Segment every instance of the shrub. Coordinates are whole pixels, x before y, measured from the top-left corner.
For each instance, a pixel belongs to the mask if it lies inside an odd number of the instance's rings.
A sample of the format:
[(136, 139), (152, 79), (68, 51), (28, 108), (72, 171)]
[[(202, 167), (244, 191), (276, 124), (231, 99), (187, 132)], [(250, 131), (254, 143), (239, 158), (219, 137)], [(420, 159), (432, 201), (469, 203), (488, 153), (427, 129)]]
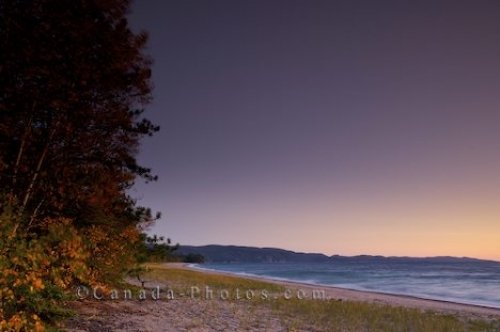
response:
[(55, 323), (58, 319), (69, 313), (60, 306), (62, 300), (67, 298), (65, 290), (77, 282), (89, 282), (86, 264), (88, 256), (82, 244), (82, 239), (76, 230), (67, 219), (46, 219), (44, 225), (45, 231), (43, 235), (37, 236), (22, 231), (25, 224), (22, 219), (12, 206), (5, 206), (0, 216), (0, 268), (2, 272), (0, 276), (0, 330), (27, 331), (44, 331), (45, 321), (50, 325)]

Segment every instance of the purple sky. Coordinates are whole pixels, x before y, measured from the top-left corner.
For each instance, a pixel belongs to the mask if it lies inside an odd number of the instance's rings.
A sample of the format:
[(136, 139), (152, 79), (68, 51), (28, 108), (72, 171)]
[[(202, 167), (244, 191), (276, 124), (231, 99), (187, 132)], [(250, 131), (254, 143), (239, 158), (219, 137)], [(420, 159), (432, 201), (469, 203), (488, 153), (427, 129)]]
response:
[(149, 53), (153, 58), (154, 101), (148, 108), (147, 116), (163, 128), (155, 137), (144, 141), (140, 161), (161, 177), (157, 184), (139, 185), (133, 193), (141, 203), (163, 213), (163, 218), (150, 232), (171, 237), (174, 242), (199, 245), (213, 243), (281, 247), (294, 250), (323, 252), (328, 254), (453, 255), (500, 259), (500, 77), (500, 1), (307, 1), (234, 1), (155, 1), (135, 0), (130, 18), (132, 26), (150, 32)]

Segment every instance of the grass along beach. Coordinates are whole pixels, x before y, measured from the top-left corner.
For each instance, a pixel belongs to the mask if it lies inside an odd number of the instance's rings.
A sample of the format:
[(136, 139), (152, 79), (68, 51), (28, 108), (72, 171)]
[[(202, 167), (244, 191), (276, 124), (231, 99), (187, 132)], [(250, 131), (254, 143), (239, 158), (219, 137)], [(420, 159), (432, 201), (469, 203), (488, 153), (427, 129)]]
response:
[[(385, 294), (270, 280), (260, 278), (235, 276), (228, 273), (199, 270), (183, 264), (148, 264), (142, 279), (145, 280), (146, 299), (142, 301), (138, 299), (139, 280), (129, 279), (134, 286), (134, 297), (128, 300), (123, 298), (122, 290), (118, 290), (118, 299), (113, 300), (105, 296), (101, 301), (90, 297), (67, 304), (78, 313), (65, 323), (68, 331), (188, 331), (500, 331), (500, 309)], [(160, 290), (160, 300), (154, 300), (151, 293), (158, 286)]]

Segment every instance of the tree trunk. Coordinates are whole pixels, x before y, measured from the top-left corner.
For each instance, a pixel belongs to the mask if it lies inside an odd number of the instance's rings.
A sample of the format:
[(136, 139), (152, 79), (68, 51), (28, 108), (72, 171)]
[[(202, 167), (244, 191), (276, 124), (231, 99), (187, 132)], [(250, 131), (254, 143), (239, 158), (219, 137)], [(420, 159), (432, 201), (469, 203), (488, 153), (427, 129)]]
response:
[(14, 166), (13, 173), (12, 184), (11, 193), (11, 197), (13, 197), (14, 192), (16, 183), (17, 181), (17, 175), (19, 170), (19, 166), (22, 158), (29, 134), (31, 132), (31, 128), (33, 116), (34, 109), (37, 102), (33, 102), (32, 110), (29, 118), (28, 123), (25, 129), (21, 142), (16, 159)]
[(30, 220), (27, 226), (27, 229), (29, 229), (32, 225), (37, 215), (40, 208), (44, 202), (45, 201), (45, 197), (44, 199), (43, 197), (37, 205), (32, 214), (30, 218)]
[[(18, 217), (20, 218), (24, 212), (31, 196), (35, 185), (42, 167), (44, 161), (48, 152), (52, 139), (58, 125), (54, 125), (50, 132), (46, 143), (38, 160), (35, 170), (29, 185), (26, 191), (23, 199), (22, 204), (18, 213)], [(21, 221), (19, 220), (14, 227), (12, 232), (12, 236), (14, 236)]]
[(40, 156), (34, 173), (30, 183), (27, 190), (26, 191), (21, 207), (21, 213), (23, 212), (26, 207), (32, 193), (40, 172), (42, 166), (50, 146), (52, 139), (53, 136), (55, 132), (56, 126), (54, 126), (54, 127), (50, 132), (49, 136)]

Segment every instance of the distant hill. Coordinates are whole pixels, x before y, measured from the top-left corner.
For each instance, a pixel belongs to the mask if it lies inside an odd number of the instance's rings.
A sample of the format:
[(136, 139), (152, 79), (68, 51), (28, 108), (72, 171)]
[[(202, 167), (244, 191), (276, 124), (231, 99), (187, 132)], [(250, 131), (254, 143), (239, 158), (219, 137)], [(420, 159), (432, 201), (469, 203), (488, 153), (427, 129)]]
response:
[(176, 252), (182, 255), (186, 255), (191, 253), (204, 255), (205, 262), (216, 262), (214, 263), (227, 262), (261, 263), (266, 262), (272, 263), (275, 262), (305, 262), (327, 262), (330, 258), (324, 254), (314, 253), (299, 253), (282, 249), (272, 248), (264, 248), (237, 246), (227, 245), (229, 246), (217, 245), (209, 245), (205, 246), (181, 246)]
[(264, 248), (240, 246), (228, 245), (207, 245), (205, 246), (180, 246), (176, 253), (180, 255), (197, 254), (202, 255), (207, 263), (319, 263), (351, 260), (359, 262), (367, 262), (377, 260), (415, 261), (420, 260), (440, 262), (469, 261), (481, 261), (478, 259), (463, 257), (453, 257), (445, 256), (421, 258), (407, 257), (392, 257), (364, 255), (352, 256), (343, 256), (337, 255), (329, 256), (319, 253), (304, 253), (275, 248)]

